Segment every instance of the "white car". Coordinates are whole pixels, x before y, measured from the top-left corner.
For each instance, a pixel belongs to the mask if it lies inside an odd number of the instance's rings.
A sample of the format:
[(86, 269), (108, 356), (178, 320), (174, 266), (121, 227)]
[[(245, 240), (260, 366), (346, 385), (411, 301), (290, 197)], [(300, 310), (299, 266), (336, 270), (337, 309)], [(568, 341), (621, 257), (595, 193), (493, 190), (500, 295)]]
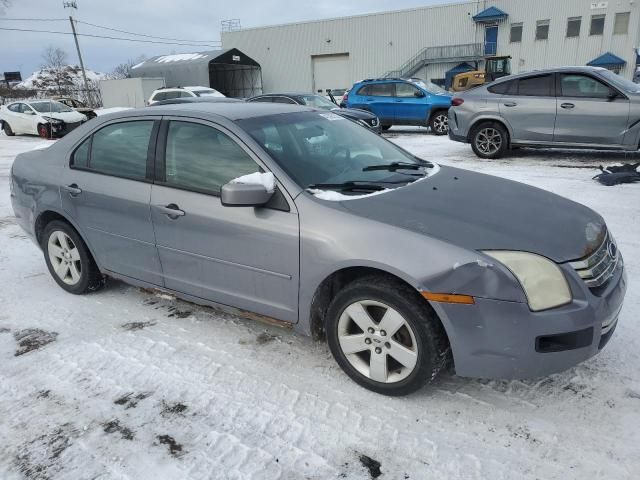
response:
[(15, 134), (35, 134), (47, 139), (56, 136), (63, 136), (87, 120), (86, 116), (59, 102), (51, 100), (37, 100), (33, 101), (20, 101), (11, 103), (0, 108), (0, 123), (6, 135), (11, 136)]
[(172, 99), (190, 97), (204, 97), (208, 96), (213, 97), (224, 97), (226, 96), (212, 88), (197, 86), (187, 86), (183, 87), (174, 87), (176, 88), (166, 87), (155, 90), (150, 97), (147, 103), (151, 105), (159, 101)]

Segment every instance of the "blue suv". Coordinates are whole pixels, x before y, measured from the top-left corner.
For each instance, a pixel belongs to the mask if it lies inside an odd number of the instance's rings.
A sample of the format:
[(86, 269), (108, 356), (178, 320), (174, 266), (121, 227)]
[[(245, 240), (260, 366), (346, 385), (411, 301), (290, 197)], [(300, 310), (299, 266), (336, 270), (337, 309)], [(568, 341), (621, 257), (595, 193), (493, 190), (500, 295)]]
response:
[(432, 83), (417, 79), (383, 78), (385, 79), (369, 79), (356, 83), (348, 94), (347, 103), (348, 108), (368, 110), (375, 114), (380, 120), (383, 129), (387, 129), (394, 125), (406, 125), (429, 126), (435, 135), (446, 135), (448, 131), (448, 110), (451, 105), (452, 95), (443, 89)]

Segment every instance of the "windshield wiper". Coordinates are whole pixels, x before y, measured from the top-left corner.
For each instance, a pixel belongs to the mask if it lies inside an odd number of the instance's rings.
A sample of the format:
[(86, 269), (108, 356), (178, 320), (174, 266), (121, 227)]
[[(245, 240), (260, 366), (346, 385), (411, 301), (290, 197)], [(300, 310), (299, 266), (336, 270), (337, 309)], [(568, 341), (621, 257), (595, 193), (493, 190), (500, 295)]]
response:
[(418, 170), (422, 168), (428, 168), (431, 166), (425, 163), (423, 164), (410, 163), (406, 162), (393, 162), (389, 164), (374, 165), (365, 167), (361, 171), (386, 171), (395, 172), (398, 170)]
[(319, 183), (311, 184), (306, 187), (308, 189), (327, 189), (347, 191), (354, 191), (358, 190), (367, 191), (379, 191), (384, 190), (388, 187), (386, 187), (377, 183), (362, 181), (347, 181), (349, 182), (337, 183)]

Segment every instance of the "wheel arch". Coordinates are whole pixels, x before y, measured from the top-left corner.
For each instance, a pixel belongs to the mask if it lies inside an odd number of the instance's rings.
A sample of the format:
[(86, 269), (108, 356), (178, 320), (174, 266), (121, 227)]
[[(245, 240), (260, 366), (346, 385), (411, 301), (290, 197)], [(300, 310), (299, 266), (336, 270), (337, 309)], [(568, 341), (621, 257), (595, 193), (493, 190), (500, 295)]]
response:
[(415, 284), (409, 280), (378, 266), (347, 266), (333, 272), (326, 276), (317, 287), (312, 298), (309, 311), (309, 323), (311, 334), (314, 339), (324, 339), (325, 331), (326, 314), (332, 300), (341, 288), (358, 279), (370, 276), (374, 276), (385, 277), (390, 280), (400, 283), (409, 287), (415, 292), (416, 301), (422, 302), (426, 308), (430, 309), (433, 315), (441, 325), (449, 344), (450, 343), (446, 325), (435, 310), (428, 301), (421, 296)]
[(100, 270), (102, 270), (97, 258), (91, 245), (86, 236), (75, 222), (62, 212), (52, 209), (47, 209), (39, 213), (36, 218), (34, 226), (34, 234), (37, 242), (41, 247), (42, 239), (42, 235), (47, 225), (51, 222), (56, 220), (65, 222), (72, 227), (84, 242), (92, 258)]
[(484, 116), (479, 118), (474, 119), (470, 124), (467, 135), (467, 142), (471, 144), (472, 138), (471, 139), (472, 133), (477, 126), (483, 123), (498, 123), (503, 126), (506, 130), (508, 135), (508, 142), (510, 146), (513, 136), (512, 131), (509, 124), (502, 117), (496, 116)]

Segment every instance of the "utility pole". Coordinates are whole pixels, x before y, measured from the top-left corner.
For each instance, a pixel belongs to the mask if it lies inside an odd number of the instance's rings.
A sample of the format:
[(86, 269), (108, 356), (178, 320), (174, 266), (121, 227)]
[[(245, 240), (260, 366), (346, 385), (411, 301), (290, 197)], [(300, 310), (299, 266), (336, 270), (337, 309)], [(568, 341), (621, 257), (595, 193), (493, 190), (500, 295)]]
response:
[[(74, 21), (72, 15), (70, 15), (69, 18), (77, 52), (82, 73), (84, 85), (88, 102), (88, 103), (92, 105), (92, 97), (90, 93), (89, 86), (83, 61), (81, 54)], [(75, 0), (67, 2), (63, 2), (64, 8), (68, 8), (77, 9), (77, 4)]]

